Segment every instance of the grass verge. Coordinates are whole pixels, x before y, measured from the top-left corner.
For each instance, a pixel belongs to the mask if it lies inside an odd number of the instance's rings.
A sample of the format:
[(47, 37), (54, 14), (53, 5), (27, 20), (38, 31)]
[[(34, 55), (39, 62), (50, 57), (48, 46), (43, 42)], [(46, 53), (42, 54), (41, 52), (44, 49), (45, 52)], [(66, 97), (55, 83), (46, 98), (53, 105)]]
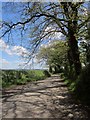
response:
[(23, 85), (28, 83), (29, 82), (33, 81), (42, 80), (48, 77), (50, 77), (50, 73), (46, 70), (3, 70), (1, 71), (2, 81), (2, 87), (5, 88), (10, 87), (12, 85)]

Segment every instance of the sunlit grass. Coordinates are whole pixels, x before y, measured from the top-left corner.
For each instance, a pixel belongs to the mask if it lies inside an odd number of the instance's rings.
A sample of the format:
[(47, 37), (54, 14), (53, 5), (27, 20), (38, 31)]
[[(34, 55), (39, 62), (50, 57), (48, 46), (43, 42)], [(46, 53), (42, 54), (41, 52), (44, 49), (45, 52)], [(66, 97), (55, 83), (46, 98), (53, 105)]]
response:
[(3, 70), (2, 73), (2, 84), (3, 88), (6, 87), (4, 88), (9, 87), (12, 85), (23, 85), (28, 83), (29, 82), (33, 81), (42, 80), (50, 76), (49, 72), (45, 70), (18, 70), (20, 71), (14, 70)]

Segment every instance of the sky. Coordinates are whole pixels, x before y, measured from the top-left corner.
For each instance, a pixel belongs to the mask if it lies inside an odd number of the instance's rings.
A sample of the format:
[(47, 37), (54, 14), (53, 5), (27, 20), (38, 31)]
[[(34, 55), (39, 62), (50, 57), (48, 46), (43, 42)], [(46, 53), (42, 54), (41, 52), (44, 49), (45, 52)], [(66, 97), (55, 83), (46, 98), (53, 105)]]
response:
[[(34, 69), (41, 69), (46, 68), (45, 64), (41, 64), (37, 62), (39, 61), (35, 58), (32, 60), (26, 65), (26, 61), (22, 56), (22, 55), (26, 56), (31, 51), (29, 51), (23, 46), (27, 46), (31, 47), (29, 46), (31, 45), (27, 44), (29, 42), (30, 38), (29, 38), (27, 33), (22, 37), (19, 30), (15, 30), (14, 32), (12, 29), (12, 35), (9, 36), (9, 40), (7, 35), (0, 39), (0, 69), (31, 69), (29, 68)], [(5, 1), (3, 4), (2, 2), (1, 13), (3, 14), (0, 14), (1, 15), (0, 18), (5, 21), (9, 22), (11, 21), (15, 22), (20, 21), (21, 18), (20, 17), (21, 11), (19, 14), (18, 11), (22, 10), (22, 5), (24, 4), (20, 3), (15, 3), (13, 6), (13, 3), (7, 3), (6, 5)], [(57, 35), (60, 39), (61, 33)], [(52, 28), (48, 28), (46, 29), (50, 29)], [(43, 43), (41, 44), (45, 44), (47, 43)], [(17, 6), (19, 5), (20, 7)]]
[[(8, 40), (8, 35), (7, 35), (0, 39), (0, 69), (28, 69), (32, 68), (33, 69), (39, 69), (46, 68), (45, 64), (41, 66), (41, 64), (39, 64), (37, 59), (35, 58), (32, 60), (25, 66), (24, 65), (26, 62), (26, 60), (22, 58), (22, 55), (26, 56), (26, 55), (30, 53), (30, 51), (24, 46), (30, 47), (30, 44), (28, 44), (30, 40), (29, 35), (29, 33), (25, 32), (23, 38), (21, 35), (19, 30), (15, 29), (16, 30), (12, 30), (12, 35), (11, 33)], [(8, 22), (13, 21), (14, 23), (20, 21), (20, 19), (23, 19), (23, 15), (22, 18), (20, 16), (21, 12), (18, 13), (18, 11), (22, 11), (22, 7), (24, 3), (21, 3), (17, 2), (13, 4), (13, 2), (9, 3), (5, 2), (3, 2), (1, 6), (1, 2), (0, 5), (0, 9), (1, 7), (0, 12), (1, 12), (0, 15), (0, 21), (3, 20)], [(62, 35), (60, 32), (59, 34), (55, 34), (54, 37), (54, 38), (58, 38), (60, 39)], [(46, 31), (52, 28), (48, 27), (46, 30)], [(41, 46), (45, 44), (47, 44), (43, 42), (41, 45)], [(28, 29), (30, 29), (30, 26), (28, 26)], [(1, 30), (0, 32), (1, 34)]]
[[(37, 63), (36, 64), (36, 59), (35, 59), (28, 64), (29, 65), (25, 67), (24, 62), (25, 64), (25, 60), (21, 57), (24, 53), (24, 55), (28, 53), (28, 50), (20, 45), (21, 38), (19, 34), (19, 31), (14, 31), (16, 32), (12, 32), (13, 40), (10, 36), (9, 41), (11, 42), (8, 42), (8, 36), (6, 36), (0, 39), (0, 69), (25, 69), (23, 68), (27, 69), (26, 68), (30, 69), (28, 68), (38, 69), (42, 69), (42, 66)], [(11, 20), (13, 21), (14, 19), (15, 22), (19, 20), (20, 19), (18, 13), (17, 14), (18, 7), (15, 9), (11, 9), (13, 8), (9, 6), (10, 4), (5, 7), (7, 8), (4, 8), (5, 3), (4, 5), (3, 3), (1, 8), (0, 6), (1, 9), (2, 7), (1, 11), (2, 9), (0, 16), (1, 14), (0, 19), (7, 21), (11, 21)], [(25, 38), (24, 36), (23, 40)]]
[(0, 63), (0, 69), (31, 69), (29, 68), (36, 69), (42, 69), (42, 66), (39, 64), (38, 63), (37, 59), (35, 58), (32, 60), (31, 60), (29, 64), (25, 65), (25, 60), (21, 57), (24, 53), (25, 56), (28, 52), (27, 49), (23, 47), (18, 45), (17, 47), (17, 45), (13, 46), (10, 46), (5, 43), (4, 40), (0, 39), (0, 61), (1, 65)]

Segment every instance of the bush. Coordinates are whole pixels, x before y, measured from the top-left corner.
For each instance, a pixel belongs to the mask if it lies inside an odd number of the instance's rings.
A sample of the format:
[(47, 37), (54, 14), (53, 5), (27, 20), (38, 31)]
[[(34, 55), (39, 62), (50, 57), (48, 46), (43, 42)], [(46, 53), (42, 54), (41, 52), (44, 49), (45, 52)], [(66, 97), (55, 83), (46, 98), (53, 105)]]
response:
[(76, 94), (79, 99), (82, 100), (83, 103), (90, 105), (90, 64), (86, 66), (82, 71), (77, 81), (75, 91)]
[(43, 72), (46, 77), (50, 77), (51, 76), (49, 72), (46, 70), (43, 71)]
[(63, 72), (62, 74), (61, 72), (60, 77), (64, 79), (65, 78), (65, 74)]
[(16, 82), (17, 85), (25, 85), (27, 82), (27, 80), (23, 79), (17, 79)]
[(45, 70), (46, 71), (40, 70), (18, 70), (20, 71), (14, 70), (4, 70), (0, 72), (2, 79), (2, 87), (8, 87), (12, 85), (23, 85), (27, 83), (27, 82), (41, 80), (45, 79), (46, 77), (50, 77), (50, 76), (49, 72)]

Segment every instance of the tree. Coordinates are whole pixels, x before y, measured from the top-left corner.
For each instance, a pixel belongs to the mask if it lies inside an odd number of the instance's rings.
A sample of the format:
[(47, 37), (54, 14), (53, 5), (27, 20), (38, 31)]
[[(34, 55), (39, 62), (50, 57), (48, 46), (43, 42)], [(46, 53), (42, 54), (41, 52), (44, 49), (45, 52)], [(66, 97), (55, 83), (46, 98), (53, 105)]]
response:
[(48, 66), (49, 64), (49, 68), (52, 73), (52, 68), (54, 68), (55, 73), (60, 72), (61, 67), (65, 66), (65, 63), (68, 62), (67, 59), (67, 53), (68, 47), (66, 42), (64, 41), (58, 40), (60, 41), (56, 40), (54, 41), (52, 42), (54, 43), (50, 43), (47, 45), (43, 45), (45, 46), (41, 47), (37, 56), (37, 59), (42, 62), (45, 61)]
[(80, 51), (82, 59), (81, 59), (85, 65), (90, 64), (90, 41), (89, 40), (85, 40), (81, 42), (80, 43)]
[[(83, 16), (83, 12), (84, 14), (85, 12), (83, 5), (85, 3), (79, 2), (76, 3), (72, 2), (49, 2), (45, 3), (35, 2), (33, 3), (29, 2), (24, 4), (23, 3), (22, 16), (23, 19), (15, 23), (13, 22), (6, 23), (8, 22), (3, 21), (3, 32), (2, 37), (4, 36), (13, 29), (19, 28), (20, 29), (25, 30), (26, 27), (29, 28), (30, 34), (30, 39), (32, 46), (30, 50), (32, 50), (28, 56), (27, 58), (30, 60), (30, 56), (35, 52), (43, 40), (51, 39), (57, 32), (62, 33), (68, 40), (68, 45), (70, 49), (69, 49), (68, 53), (68, 57), (71, 67), (74, 63), (74, 67), (77, 75), (80, 73), (81, 67), (81, 63), (80, 63), (78, 47), (77, 41), (79, 37), (79, 36), (83, 31), (82, 27), (83, 28), (85, 28), (84, 31), (86, 30), (86, 23), (89, 21), (90, 17), (87, 17), (86, 14), (84, 18)], [(28, 27), (27, 25), (28, 23)]]

